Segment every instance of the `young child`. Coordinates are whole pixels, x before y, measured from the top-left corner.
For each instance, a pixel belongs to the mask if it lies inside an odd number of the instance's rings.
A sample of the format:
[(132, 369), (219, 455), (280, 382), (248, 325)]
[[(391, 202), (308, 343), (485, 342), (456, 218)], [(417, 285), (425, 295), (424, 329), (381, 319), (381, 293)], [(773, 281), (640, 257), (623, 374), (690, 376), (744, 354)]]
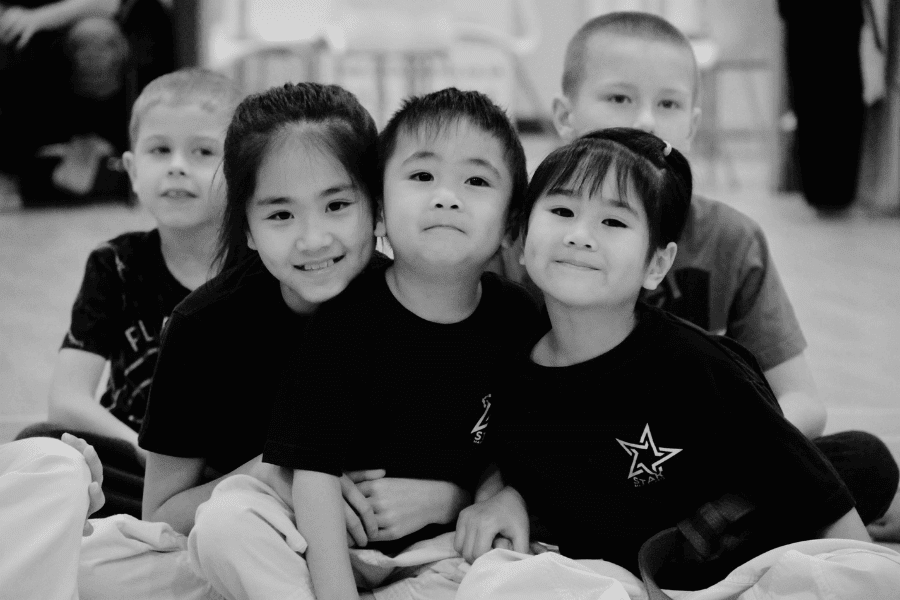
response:
[[(863, 432), (844, 432), (822, 437), (826, 419), (825, 406), (818, 397), (804, 353), (806, 343), (759, 226), (747, 216), (722, 203), (694, 195), (673, 268), (656, 290), (646, 293), (646, 300), (711, 332), (728, 335), (750, 350), (758, 361), (786, 417), (824, 452), (850, 487), (865, 523), (884, 514), (897, 488), (900, 472), (888, 448), (876, 437)], [(554, 101), (554, 122), (564, 141), (594, 130), (610, 127), (632, 127), (653, 133), (687, 153), (700, 121), (698, 66), (690, 43), (679, 30), (660, 17), (648, 13), (620, 12), (600, 16), (584, 24), (570, 41), (566, 53), (562, 85), (563, 95)]]
[(868, 539), (848, 490), (814, 446), (780, 414), (774, 397), (756, 365), (745, 361), (712, 335), (661, 310), (638, 302), (642, 290), (652, 290), (662, 282), (676, 257), (676, 240), (688, 216), (691, 190), (690, 168), (681, 153), (651, 134), (632, 129), (609, 129), (589, 134), (551, 153), (537, 169), (529, 187), (523, 213), (524, 263), (531, 278), (544, 294), (552, 328), (520, 363), (497, 399), (497, 411), (492, 420), (501, 473), (545, 526), (563, 555), (575, 558), (601, 558), (636, 572), (639, 546), (651, 536), (692, 516), (699, 507), (728, 493), (748, 498), (756, 507), (756, 532), (740, 550), (719, 560), (665, 574), (663, 588), (698, 589), (724, 577), (733, 567), (773, 547), (818, 536)]
[[(251, 544), (242, 521), (223, 527), (214, 502), (197, 512), (223, 478), (240, 481), (259, 464), (282, 364), (303, 342), (303, 334), (311, 315), (323, 301), (338, 293), (369, 264), (383, 264), (387, 259), (374, 253), (375, 199), (380, 181), (376, 157), (377, 131), (373, 119), (352, 94), (337, 86), (303, 82), (278, 87), (246, 97), (236, 109), (225, 139), (223, 169), (227, 192), (219, 249), (223, 271), (178, 305), (167, 322), (139, 443), (148, 453), (142, 521), (116, 517), (95, 521), (97, 532), (84, 543), (79, 581), (82, 597), (170, 598), (176, 589), (178, 599), (219, 597), (189, 564), (187, 537), (197, 518), (213, 520), (206, 533), (232, 544)], [(426, 499), (431, 513), (447, 510), (457, 515), (463, 493), (454, 486), (397, 480), (382, 473), (349, 473), (345, 492), (360, 514), (368, 503), (394, 506), (403, 500), (405, 510), (416, 512)], [(358, 519), (347, 526), (365, 542), (365, 529)], [(383, 521), (388, 528), (402, 517), (388, 515)], [(368, 486), (365, 498), (353, 482)], [(290, 496), (290, 481), (282, 482)]]
[[(313, 593), (320, 600), (357, 596), (357, 585), (376, 588), (388, 574), (351, 568), (351, 553), (357, 558), (360, 550), (347, 550), (341, 473), (351, 470), (378, 469), (405, 481), (430, 480), (456, 484), (471, 496), (487, 464), (482, 450), (498, 380), (508, 357), (535, 338), (523, 323), (537, 323), (537, 310), (525, 291), (484, 270), (516, 220), (526, 182), (524, 153), (516, 133), (503, 111), (482, 94), (448, 89), (406, 101), (379, 137), (379, 159), (383, 176), (383, 219), (376, 231), (387, 235), (394, 252), (394, 264), (365, 272), (336, 299), (320, 307), (307, 329), (301, 351), (289, 364), (274, 410), (263, 460), (293, 470), (291, 504), (281, 503), (277, 515), (258, 524), (276, 532), (264, 548), (262, 538), (245, 533), (227, 554), (222, 547), (229, 542), (216, 531), (234, 532), (232, 525), (207, 515), (208, 507), (239, 504), (247, 489), (219, 495), (232, 481), (223, 482), (208, 505), (201, 507), (190, 539), (192, 553), (214, 586), (228, 597), (255, 598), (287, 597)], [(414, 543), (452, 530), (457, 511), (444, 511), (433, 500), (431, 509), (392, 528), (387, 518), (402, 507), (371, 505), (378, 526), (365, 545), (368, 557), (375, 549), (390, 556)], [(253, 512), (260, 513), (267, 501), (261, 488)], [(323, 266), (340, 255), (323, 251)]]
[[(50, 422), (30, 427), (19, 436), (48, 435), (56, 438), (64, 431), (71, 431), (95, 445), (107, 471), (105, 515), (123, 512), (139, 517), (145, 453), (136, 445), (158, 352), (162, 325), (177, 304), (212, 275), (224, 196), (213, 181), (220, 167), (226, 128), (240, 95), (227, 77), (200, 69), (187, 69), (159, 77), (147, 86), (135, 102), (130, 123), (131, 150), (122, 155), (136, 195), (158, 224), (154, 230), (125, 233), (103, 244), (90, 254), (81, 287), (72, 309), (72, 318), (55, 365), (49, 403)], [(106, 363), (110, 363), (108, 383), (98, 405), (95, 397)]]

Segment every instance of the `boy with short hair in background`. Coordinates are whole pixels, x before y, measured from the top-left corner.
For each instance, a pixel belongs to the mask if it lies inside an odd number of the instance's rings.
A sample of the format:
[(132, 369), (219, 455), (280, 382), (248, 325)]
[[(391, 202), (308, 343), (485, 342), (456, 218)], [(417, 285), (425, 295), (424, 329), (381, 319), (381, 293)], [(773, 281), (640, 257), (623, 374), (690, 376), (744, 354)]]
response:
[[(19, 437), (45, 436), (56, 437), (68, 430), (95, 446), (106, 470), (104, 490), (108, 501), (102, 514), (128, 513), (140, 518), (145, 453), (137, 444), (165, 320), (180, 301), (214, 274), (214, 262), (224, 196), (216, 180), (221, 163), (225, 132), (240, 95), (229, 77), (203, 69), (185, 69), (159, 77), (146, 86), (134, 104), (129, 130), (132, 149), (122, 155), (136, 196), (157, 222), (154, 230), (125, 233), (97, 247), (88, 258), (84, 278), (72, 309), (72, 318), (55, 365), (49, 404), (49, 422), (30, 426)], [(107, 387), (98, 404), (95, 397), (107, 362), (110, 366)]]

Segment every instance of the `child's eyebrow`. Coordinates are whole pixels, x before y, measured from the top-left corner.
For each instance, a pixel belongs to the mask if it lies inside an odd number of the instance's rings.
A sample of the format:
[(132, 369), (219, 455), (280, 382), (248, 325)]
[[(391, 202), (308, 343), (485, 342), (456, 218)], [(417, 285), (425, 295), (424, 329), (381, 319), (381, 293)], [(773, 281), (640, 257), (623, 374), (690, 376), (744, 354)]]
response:
[(267, 206), (282, 205), (289, 204), (290, 200), (286, 197), (282, 196), (274, 196), (268, 197), (258, 198), (253, 201), (255, 205), (260, 206)]
[(504, 179), (501, 173), (490, 161), (480, 158), (475, 157), (469, 158), (466, 162), (486, 168), (492, 172), (497, 179)]
[(424, 150), (418, 150), (406, 158), (401, 164), (405, 165), (410, 162), (417, 160), (433, 159), (438, 158), (437, 154), (435, 152)]
[(350, 183), (336, 185), (323, 190), (318, 196), (323, 197), (331, 196), (344, 193), (355, 189), (354, 185)]
[[(345, 183), (332, 186), (321, 191), (318, 195), (321, 198), (326, 198), (345, 193), (345, 192), (357, 189), (352, 183)], [(284, 196), (272, 196), (255, 199), (253, 202), (256, 206), (270, 206), (291, 204), (292, 200), (288, 197)]]
[(603, 198), (602, 201), (616, 208), (619, 208), (625, 210), (633, 215), (637, 217), (638, 214), (634, 207), (628, 202), (619, 197), (615, 197), (611, 198)]
[[(501, 171), (494, 166), (491, 162), (485, 159), (477, 157), (473, 157), (464, 160), (463, 162), (480, 166), (488, 169), (499, 179), (503, 178)], [(403, 161), (403, 165), (416, 160), (437, 159), (441, 158), (438, 154), (432, 151), (424, 150), (419, 150), (412, 154)]]

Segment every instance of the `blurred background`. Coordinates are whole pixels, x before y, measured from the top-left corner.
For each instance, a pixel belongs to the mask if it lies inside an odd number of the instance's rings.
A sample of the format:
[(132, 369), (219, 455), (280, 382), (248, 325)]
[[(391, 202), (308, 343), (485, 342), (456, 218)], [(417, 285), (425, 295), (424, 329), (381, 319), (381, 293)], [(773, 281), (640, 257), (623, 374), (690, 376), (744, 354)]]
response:
[[(761, 223), (809, 344), (807, 355), (829, 413), (828, 433), (856, 427), (880, 435), (900, 459), (900, 325), (896, 299), (900, 297), (900, 202), (896, 82), (892, 75), (896, 2), (867, 3), (860, 62), (869, 71), (865, 132), (857, 193), (848, 209), (824, 214), (808, 203), (798, 191), (793, 142), (796, 120), (789, 107), (784, 52), (784, 23), (773, 0), (177, 0), (122, 2), (128, 11), (139, 5), (164, 16), (163, 27), (132, 51), (152, 53), (158, 65), (203, 65), (232, 75), (249, 93), (288, 81), (308, 80), (337, 83), (356, 93), (381, 126), (405, 96), (450, 86), (484, 91), (509, 110), (523, 135), (531, 169), (558, 141), (550, 119), (551, 101), (559, 94), (565, 44), (587, 18), (613, 10), (644, 10), (664, 16), (689, 35), (701, 66), (703, 118), (691, 157), (698, 191), (737, 207)], [(46, 418), (49, 380), (89, 251), (104, 240), (125, 231), (152, 227), (152, 220), (128, 199), (127, 186), (60, 202), (30, 198), (0, 214), (0, 442), (11, 439), (22, 426)], [(132, 61), (126, 94), (132, 101), (142, 83)], [(132, 31), (140, 32), (143, 21), (131, 14)], [(807, 8), (809, 23), (815, 23), (815, 8)], [(829, 95), (822, 94), (823, 111), (828, 111)], [(836, 122), (847, 117), (837, 112), (828, 116)]]

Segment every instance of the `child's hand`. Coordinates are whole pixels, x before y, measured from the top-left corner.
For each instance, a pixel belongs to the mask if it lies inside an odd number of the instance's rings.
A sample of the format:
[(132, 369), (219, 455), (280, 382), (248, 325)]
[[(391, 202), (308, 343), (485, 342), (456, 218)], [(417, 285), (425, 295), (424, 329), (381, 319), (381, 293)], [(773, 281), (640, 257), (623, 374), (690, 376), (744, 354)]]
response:
[[(371, 541), (386, 541), (399, 539), (433, 523), (451, 523), (460, 509), (471, 501), (469, 494), (456, 485), (445, 481), (396, 478), (384, 477), (385, 471), (349, 472), (348, 477), (357, 482), (356, 486), (373, 509), (378, 531), (368, 536)], [(379, 477), (370, 476), (379, 473)]]
[(454, 544), (455, 549), (470, 563), (494, 547), (501, 547), (527, 554), (529, 547), (529, 522), (525, 502), (516, 490), (508, 486), (490, 498), (462, 510), (458, 518)]
[(356, 471), (342, 475), (340, 479), (342, 494), (345, 502), (344, 506), (345, 518), (348, 535), (348, 545), (363, 547), (378, 534), (378, 525), (372, 505), (358, 487), (358, 483), (384, 477), (385, 471), (380, 470)]
[(102, 490), (103, 474), (102, 464), (94, 448), (84, 440), (65, 432), (61, 437), (62, 441), (82, 454), (91, 473), (91, 482), (88, 487), (89, 505), (83, 528), (83, 536), (89, 536), (93, 531), (93, 527), (87, 519), (105, 504), (105, 496)]
[(47, 28), (47, 25), (42, 17), (42, 11), (13, 6), (6, 8), (0, 7), (0, 43), (7, 45), (15, 45), (16, 51), (24, 48), (35, 33)]

